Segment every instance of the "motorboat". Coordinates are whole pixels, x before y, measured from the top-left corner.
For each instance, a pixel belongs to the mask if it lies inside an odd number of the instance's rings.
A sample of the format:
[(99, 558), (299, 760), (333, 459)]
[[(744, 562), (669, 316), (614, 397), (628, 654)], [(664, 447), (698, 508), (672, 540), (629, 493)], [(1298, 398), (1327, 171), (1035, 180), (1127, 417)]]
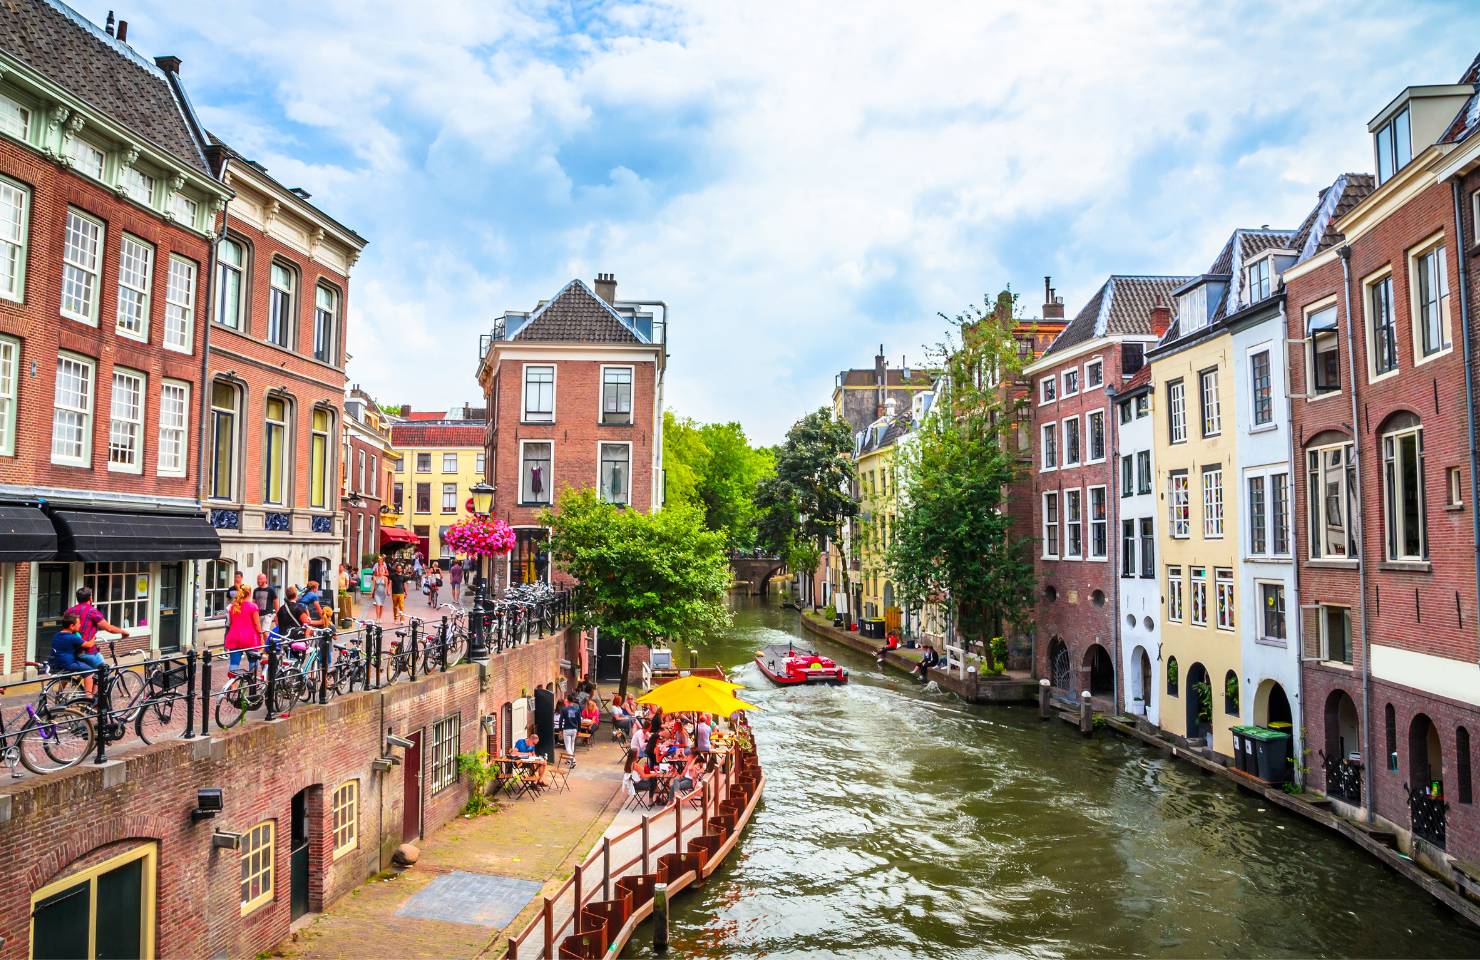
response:
[(848, 672), (831, 659), (804, 648), (798, 648), (793, 643), (768, 645), (756, 652), (755, 660), (759, 668), (772, 682), (781, 685), (845, 684), (848, 680)]

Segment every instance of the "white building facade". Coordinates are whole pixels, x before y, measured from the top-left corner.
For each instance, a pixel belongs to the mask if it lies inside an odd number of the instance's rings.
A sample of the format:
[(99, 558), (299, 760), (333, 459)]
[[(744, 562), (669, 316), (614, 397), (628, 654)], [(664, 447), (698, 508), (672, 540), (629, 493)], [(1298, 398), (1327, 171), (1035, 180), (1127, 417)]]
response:
[(1126, 712), (1156, 725), (1160, 716), (1156, 677), (1160, 676), (1160, 643), (1162, 610), (1156, 551), (1158, 504), (1154, 486), (1152, 388), (1148, 366), (1131, 378), (1115, 396), (1113, 417), (1117, 451), (1116, 492), (1120, 542), (1118, 554), (1119, 628), (1122, 698)]

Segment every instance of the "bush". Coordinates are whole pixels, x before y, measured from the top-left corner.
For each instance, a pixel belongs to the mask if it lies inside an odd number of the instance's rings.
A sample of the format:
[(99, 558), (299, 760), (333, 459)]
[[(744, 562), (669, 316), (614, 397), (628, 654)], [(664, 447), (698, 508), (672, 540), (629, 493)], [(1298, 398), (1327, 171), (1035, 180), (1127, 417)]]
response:
[(828, 621), (836, 620), (836, 610), (835, 605), (830, 604), (823, 609), (823, 614)]
[(496, 778), (497, 768), (485, 751), (461, 753), (457, 758), (459, 772), (467, 777), (470, 785), (470, 795), (463, 812), (465, 816), (476, 817), (498, 810), (498, 804), (489, 796), (488, 787)]

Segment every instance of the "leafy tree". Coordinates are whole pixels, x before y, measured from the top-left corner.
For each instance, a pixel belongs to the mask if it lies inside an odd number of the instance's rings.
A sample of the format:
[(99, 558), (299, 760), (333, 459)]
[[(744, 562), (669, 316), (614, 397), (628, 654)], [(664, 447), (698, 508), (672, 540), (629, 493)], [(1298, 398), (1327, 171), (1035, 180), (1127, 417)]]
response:
[[(1017, 455), (1018, 411), (1026, 399), (1015, 392), (1014, 383), (1024, 364), (1012, 334), (1012, 295), (1004, 292), (994, 307), (989, 300), (948, 320), (956, 330), (936, 350), (943, 374), (931, 412), (919, 427), (914, 440), (896, 451), (902, 483), (894, 535), (886, 554), (886, 564), (898, 596), (911, 608), (938, 601), (953, 604), (957, 624), (980, 636), (992, 637), (1009, 624), (1024, 625), (1032, 606), (1033, 570), (1029, 550), (1031, 540), (1013, 535), (1008, 497), (1022, 467)], [(994, 667), (999, 652), (985, 644), (988, 667)]]
[(672, 506), (652, 515), (602, 502), (593, 490), (571, 490), (562, 494), (554, 511), (543, 511), (541, 522), (551, 528), (551, 558), (576, 581), (576, 623), (583, 627), (595, 627), (625, 641), (620, 692), (624, 695), (631, 646), (650, 645), (663, 638), (696, 636), (725, 626), (730, 619), (725, 600), (731, 577), (722, 533), (705, 529), (702, 513), (692, 507)]
[(769, 449), (752, 447), (739, 423), (702, 424), (674, 416), (671, 411), (664, 414), (664, 461), (667, 478), (666, 502), (695, 506), (703, 511), (707, 528), (725, 533), (727, 547), (734, 549), (748, 549), (754, 545), (756, 536), (753, 494), (757, 484), (774, 470), (773, 455)]

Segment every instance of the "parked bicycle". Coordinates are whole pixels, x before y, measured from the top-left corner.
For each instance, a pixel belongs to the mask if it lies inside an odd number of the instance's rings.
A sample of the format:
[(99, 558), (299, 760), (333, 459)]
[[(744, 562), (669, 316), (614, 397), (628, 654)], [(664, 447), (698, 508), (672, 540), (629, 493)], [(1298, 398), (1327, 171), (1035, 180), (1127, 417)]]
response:
[[(18, 765), (37, 775), (58, 771), (76, 764), (88, 755), (94, 743), (93, 727), (88, 717), (78, 709), (52, 703), (47, 683), (43, 683), (41, 691), (35, 702), (23, 704), (7, 723), (4, 712), (0, 710), (0, 758), (9, 768), (13, 778), (20, 776)], [(47, 665), (27, 662), (26, 667), (36, 669), (43, 676), (48, 673)], [(5, 694), (5, 688), (0, 688), (0, 695)]]

